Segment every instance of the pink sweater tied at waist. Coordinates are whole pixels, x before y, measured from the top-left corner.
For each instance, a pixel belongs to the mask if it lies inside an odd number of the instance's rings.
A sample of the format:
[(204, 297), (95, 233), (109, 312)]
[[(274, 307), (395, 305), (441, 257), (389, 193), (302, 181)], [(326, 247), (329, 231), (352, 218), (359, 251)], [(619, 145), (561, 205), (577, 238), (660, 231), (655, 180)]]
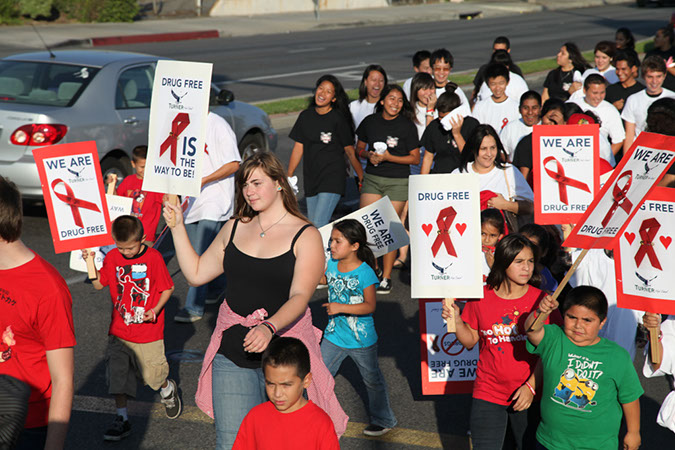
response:
[[(299, 319), (287, 327), (279, 331), (278, 335), (286, 337), (293, 337), (302, 341), (309, 350), (312, 376), (312, 382), (307, 389), (309, 399), (325, 411), (332, 419), (338, 438), (345, 432), (348, 420), (335, 395), (334, 386), (334, 379), (324, 364), (320, 350), (320, 341), (322, 333), (318, 328), (313, 327), (309, 307)], [(204, 358), (195, 399), (198, 407), (213, 419), (212, 378), (212, 361), (220, 348), (223, 331), (237, 324), (250, 328), (259, 324), (269, 315), (262, 307), (246, 317), (242, 317), (231, 310), (226, 301), (222, 301), (220, 308), (215, 330), (212, 335)]]

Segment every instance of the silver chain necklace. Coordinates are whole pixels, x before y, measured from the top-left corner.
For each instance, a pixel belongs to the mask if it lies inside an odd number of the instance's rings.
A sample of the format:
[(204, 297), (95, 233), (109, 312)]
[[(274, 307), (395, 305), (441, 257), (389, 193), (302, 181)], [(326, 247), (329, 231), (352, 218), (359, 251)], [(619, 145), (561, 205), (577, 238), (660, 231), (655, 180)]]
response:
[(288, 213), (288, 210), (280, 219), (266, 229), (263, 229), (263, 228), (260, 221), (260, 217), (258, 214), (258, 220), (259, 226), (261, 230), (260, 237), (263, 238), (265, 237), (265, 233), (284, 219)]

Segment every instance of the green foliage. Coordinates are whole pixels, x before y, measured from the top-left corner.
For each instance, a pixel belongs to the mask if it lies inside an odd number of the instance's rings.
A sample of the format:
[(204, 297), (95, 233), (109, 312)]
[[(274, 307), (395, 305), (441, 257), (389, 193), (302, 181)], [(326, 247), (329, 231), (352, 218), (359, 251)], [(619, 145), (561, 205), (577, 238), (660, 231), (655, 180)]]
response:
[(97, 22), (132, 22), (135, 16), (139, 13), (140, 7), (137, 0), (105, 0), (103, 3), (103, 7), (100, 14), (97, 18)]
[(34, 19), (40, 16), (45, 17), (50, 17), (53, 1), (54, 0), (19, 0), (20, 14), (28, 16)]
[(17, 22), (19, 17), (20, 13), (15, 0), (0, 0), (0, 24), (8, 24)]
[(140, 8), (137, 0), (54, 0), (55, 7), (62, 13), (69, 17), (77, 20), (81, 22), (131, 22), (139, 12)]

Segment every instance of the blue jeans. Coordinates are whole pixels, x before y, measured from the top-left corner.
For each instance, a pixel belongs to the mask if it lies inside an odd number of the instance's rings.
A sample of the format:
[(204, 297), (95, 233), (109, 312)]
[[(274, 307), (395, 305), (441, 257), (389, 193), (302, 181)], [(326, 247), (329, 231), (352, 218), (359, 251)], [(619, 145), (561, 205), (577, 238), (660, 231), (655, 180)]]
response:
[(238, 430), (244, 418), (251, 409), (267, 400), (264, 377), (262, 369), (253, 369), (241, 368), (221, 354), (217, 354), (213, 360), (212, 387), (213, 407), (217, 441), (216, 450), (232, 449)]
[(358, 368), (362, 377), (368, 393), (370, 420), (371, 424), (378, 425), (385, 428), (392, 428), (398, 423), (391, 409), (385, 380), (379, 367), (377, 353), (377, 344), (364, 348), (349, 349), (337, 346), (324, 338), (321, 345), (321, 351), (324, 363), (334, 377), (337, 373), (343, 360), (348, 356), (354, 361)]
[(308, 219), (319, 229), (330, 222), (333, 213), (342, 195), (334, 193), (322, 192), (314, 196), (306, 197), (307, 208), (308, 212)]
[[(224, 224), (224, 222), (213, 221), (209, 220), (201, 220), (199, 221), (185, 225), (188, 236), (195, 251), (198, 255), (203, 254), (211, 244)], [(189, 287), (185, 302), (185, 309), (189, 314), (201, 317), (204, 313), (207, 291), (221, 293), (225, 288), (225, 276), (223, 274), (206, 284), (198, 287)]]

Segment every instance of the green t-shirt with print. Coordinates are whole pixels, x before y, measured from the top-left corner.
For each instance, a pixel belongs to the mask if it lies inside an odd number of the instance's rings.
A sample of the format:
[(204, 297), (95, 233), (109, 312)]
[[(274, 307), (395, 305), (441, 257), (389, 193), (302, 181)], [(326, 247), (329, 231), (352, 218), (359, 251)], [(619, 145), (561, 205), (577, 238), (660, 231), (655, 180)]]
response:
[(581, 347), (570, 341), (561, 328), (555, 325), (546, 325), (544, 337), (537, 348), (527, 341), (527, 348), (529, 352), (540, 356), (543, 364), (544, 376), (541, 406), (541, 421), (537, 430), (537, 440), (549, 450), (583, 450), (618, 449), (618, 436), (623, 412), (621, 405), (637, 400), (644, 393), (628, 352), (617, 344), (604, 338), (594, 345)]

